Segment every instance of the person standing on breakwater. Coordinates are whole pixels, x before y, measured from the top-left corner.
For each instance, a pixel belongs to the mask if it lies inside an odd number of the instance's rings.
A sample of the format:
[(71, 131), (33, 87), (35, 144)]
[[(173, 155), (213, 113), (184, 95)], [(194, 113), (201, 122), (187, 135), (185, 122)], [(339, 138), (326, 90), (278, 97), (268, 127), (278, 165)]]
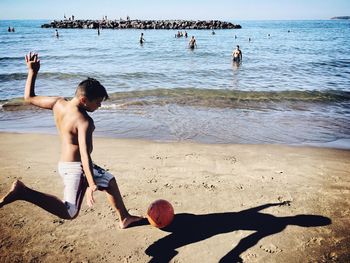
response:
[(239, 63), (242, 61), (242, 51), (240, 49), (239, 45), (237, 45), (235, 50), (232, 53), (233, 61)]
[(195, 49), (193, 48), (197, 47), (196, 40), (194, 36), (191, 36), (191, 38), (189, 42), (189, 48), (191, 49)]
[(143, 44), (145, 41), (145, 40), (143, 36), (145, 34), (141, 33), (139, 41), (142, 46)]
[[(46, 211), (63, 219), (71, 220), (76, 218), (80, 210), (82, 201), (85, 194), (87, 198), (87, 203), (91, 208), (95, 202), (94, 196), (94, 192), (98, 191), (104, 191), (113, 208), (116, 210), (119, 220), (119, 227), (123, 229), (129, 227), (134, 223), (141, 220), (141, 217), (131, 215), (126, 208), (119, 190), (115, 177), (104, 169), (94, 164), (91, 158), (91, 154), (93, 149), (93, 132), (95, 128), (93, 119), (89, 116), (88, 112), (95, 112), (101, 105), (102, 101), (108, 99), (108, 94), (104, 86), (101, 85), (99, 81), (89, 78), (81, 82), (76, 89), (75, 96), (69, 101), (62, 97), (54, 96), (37, 96), (35, 93), (35, 83), (40, 67), (40, 62), (38, 54), (30, 52), (25, 58), (28, 71), (24, 94), (24, 100), (29, 103), (40, 108), (52, 110), (61, 141), (61, 151), (60, 160), (58, 164), (58, 172), (62, 178), (64, 187), (64, 198), (62, 201), (55, 196), (34, 190), (26, 186), (23, 182), (16, 180), (13, 184), (10, 190), (0, 201), (0, 208), (13, 202), (21, 200), (37, 205)], [(46, 182), (49, 186), (51, 182)]]

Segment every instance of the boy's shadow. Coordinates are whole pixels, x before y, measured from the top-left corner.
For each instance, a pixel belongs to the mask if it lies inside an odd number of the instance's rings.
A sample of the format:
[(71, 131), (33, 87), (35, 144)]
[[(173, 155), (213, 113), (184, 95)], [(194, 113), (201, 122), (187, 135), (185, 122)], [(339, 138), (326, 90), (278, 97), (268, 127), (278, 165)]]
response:
[(257, 244), (259, 240), (267, 236), (281, 232), (289, 225), (295, 225), (303, 227), (310, 227), (323, 226), (331, 224), (331, 219), (318, 215), (300, 215), (284, 217), (278, 217), (268, 214), (260, 213), (259, 211), (272, 206), (289, 205), (289, 201), (283, 203), (278, 203), (266, 204), (261, 206), (238, 212), (232, 212), (198, 215), (184, 213), (175, 215), (174, 220), (171, 225), (162, 230), (170, 232), (170, 234), (156, 241), (145, 250), (146, 254), (152, 257), (151, 262), (168, 262), (178, 253), (175, 249), (189, 244), (201, 241), (219, 234), (232, 232), (238, 230), (252, 230), (256, 232), (240, 240), (236, 247), (223, 256), (219, 262), (242, 262), (240, 254)]

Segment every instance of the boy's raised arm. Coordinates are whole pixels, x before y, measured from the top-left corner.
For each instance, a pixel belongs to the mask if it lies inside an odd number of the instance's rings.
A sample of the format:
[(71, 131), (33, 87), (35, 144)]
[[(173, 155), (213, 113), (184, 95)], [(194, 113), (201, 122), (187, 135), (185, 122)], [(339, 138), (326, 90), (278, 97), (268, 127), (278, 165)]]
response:
[(35, 83), (38, 72), (40, 68), (40, 61), (38, 57), (38, 54), (30, 52), (30, 53), (25, 56), (25, 60), (28, 68), (28, 74), (25, 87), (24, 98), (25, 101), (30, 103), (36, 106), (47, 109), (53, 109), (53, 108), (55, 104), (61, 97), (38, 96), (35, 95)]

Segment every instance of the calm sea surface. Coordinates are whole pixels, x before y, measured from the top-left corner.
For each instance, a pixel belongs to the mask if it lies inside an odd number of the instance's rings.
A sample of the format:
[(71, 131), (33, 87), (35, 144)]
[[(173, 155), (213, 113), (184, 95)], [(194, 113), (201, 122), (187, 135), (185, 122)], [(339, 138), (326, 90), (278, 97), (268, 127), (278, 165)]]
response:
[[(59, 29), (60, 38), (54, 38), (54, 29), (44, 29), (39, 26), (50, 21), (1, 20), (0, 28), (0, 131), (56, 133), (51, 111), (41, 110), (24, 107), (19, 99), (23, 96), (26, 74), (24, 55), (30, 51), (37, 51), (41, 58), (41, 67), (37, 81), (37, 95), (59, 95), (71, 98), (79, 82), (87, 77), (97, 78), (107, 89), (111, 97), (100, 110), (92, 114), (96, 124), (96, 133), (100, 136), (123, 138), (139, 138), (166, 141), (194, 141), (210, 143), (264, 143), (325, 146), (350, 149), (350, 21), (331, 20), (313, 21), (231, 21), (241, 25), (243, 29), (229, 30), (216, 30), (215, 36), (208, 30), (188, 30), (188, 34), (196, 36), (198, 48), (193, 51), (187, 48), (188, 38), (174, 38), (176, 30), (102, 30), (99, 37), (96, 30), (78, 29)], [(243, 61), (241, 65), (232, 64), (231, 52), (238, 43), (243, 51)], [(141, 32), (144, 32), (145, 44), (141, 46), (138, 40)], [(6, 32), (9, 25), (17, 30), (13, 33)]]

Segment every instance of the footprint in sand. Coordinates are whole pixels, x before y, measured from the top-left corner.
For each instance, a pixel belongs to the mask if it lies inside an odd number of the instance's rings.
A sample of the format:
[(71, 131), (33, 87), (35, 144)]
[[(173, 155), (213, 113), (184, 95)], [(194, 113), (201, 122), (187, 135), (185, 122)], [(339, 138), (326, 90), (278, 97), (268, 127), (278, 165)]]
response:
[(165, 188), (172, 189), (173, 187), (174, 186), (168, 183), (167, 182), (164, 186)]
[(342, 210), (341, 213), (342, 216), (349, 216), (350, 214), (350, 210), (348, 209), (344, 210)]
[[(95, 209), (93, 208), (87, 208), (84, 210), (84, 214), (88, 214), (95, 211)], [(124, 199), (124, 196), (123, 197)]]
[(149, 180), (148, 179), (147, 183), (157, 183), (158, 182), (157, 179), (153, 178)]
[(232, 164), (235, 164), (237, 161), (237, 159), (233, 156), (228, 156), (224, 157), (225, 162), (226, 161), (228, 161)]
[(240, 184), (235, 187), (239, 190), (244, 190), (244, 186), (241, 184)]
[(278, 196), (277, 200), (281, 203), (281, 205), (287, 206), (291, 206), (292, 198), (289, 198), (287, 199), (281, 196)]
[(210, 184), (203, 182), (202, 185), (204, 188), (211, 191), (216, 190), (217, 187), (215, 186), (216, 185)]
[(104, 214), (99, 212), (97, 215), (99, 216), (97, 217), (104, 218), (107, 216)]
[(245, 259), (244, 263), (245, 261), (249, 262), (251, 260), (256, 260), (257, 258), (257, 254), (251, 253), (249, 253), (243, 256), (244, 261)]
[(269, 245), (261, 245), (260, 248), (261, 249), (266, 252), (269, 253), (273, 254), (275, 253), (279, 253), (283, 251), (283, 250), (278, 248), (278, 247), (272, 244), (267, 244)]
[(321, 237), (314, 237), (310, 238), (305, 244), (305, 247), (308, 247), (316, 244), (316, 245), (320, 246), (322, 242), (325, 239)]
[(26, 223), (27, 222), (23, 219), (19, 221), (14, 223), (13, 226), (15, 228), (23, 228)]
[(338, 260), (338, 256), (335, 252), (332, 252), (328, 253), (322, 256), (321, 258), (321, 262), (325, 262), (329, 263), (334, 262), (339, 262)]
[(186, 154), (185, 157), (185, 159), (189, 160), (193, 159), (191, 160), (196, 159), (196, 160), (200, 159), (200, 155), (195, 153), (189, 153), (191, 154)]
[(68, 243), (63, 245), (62, 246), (61, 244), (60, 249), (62, 249), (62, 251), (67, 251), (72, 252), (75, 248), (73, 244)]
[(169, 158), (167, 156), (163, 157), (157, 154), (152, 156), (149, 158), (156, 160), (163, 160)]
[(63, 219), (54, 219), (53, 222), (55, 224), (61, 225), (65, 223), (65, 220)]

